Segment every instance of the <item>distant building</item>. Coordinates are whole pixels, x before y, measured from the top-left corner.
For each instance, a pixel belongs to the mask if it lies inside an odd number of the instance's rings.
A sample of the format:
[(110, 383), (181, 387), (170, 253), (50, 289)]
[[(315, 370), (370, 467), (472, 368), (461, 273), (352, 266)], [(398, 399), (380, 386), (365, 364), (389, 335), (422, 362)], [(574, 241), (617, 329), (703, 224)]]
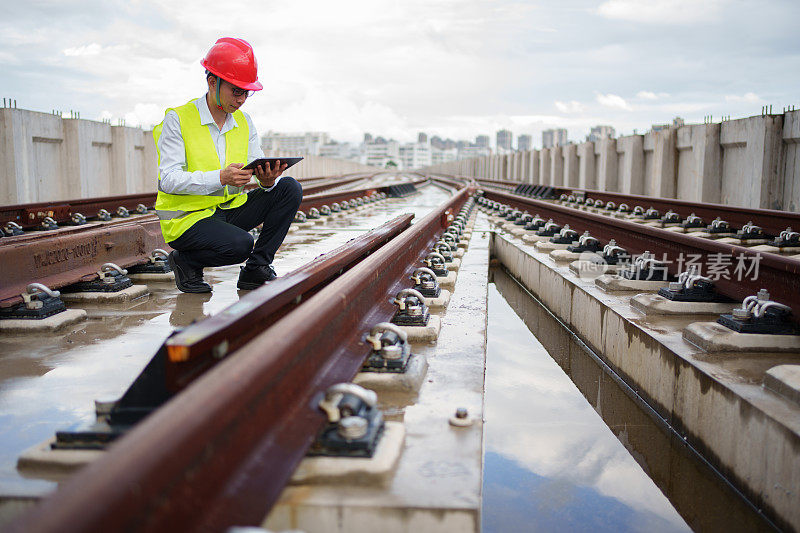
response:
[(480, 135), (476, 137), (475, 141), (475, 145), (479, 147), (488, 148), (490, 148), (490, 137), (487, 135)]
[(373, 141), (365, 143), (365, 161), (368, 165), (385, 168), (388, 163), (392, 162), (398, 166), (402, 163), (400, 158), (399, 149), (399, 143), (393, 140), (387, 141), (381, 137), (379, 137)]
[(496, 144), (498, 152), (502, 150), (511, 151), (513, 142), (513, 135), (511, 131), (507, 130), (500, 130), (496, 132)]
[(266, 151), (269, 150), (283, 150), (299, 154), (318, 155), (320, 147), (329, 142), (329, 134), (324, 132), (287, 133), (273, 132), (271, 131), (262, 137), (262, 149)]
[(563, 146), (568, 144), (568, 134), (567, 129), (559, 128), (557, 129), (550, 129), (542, 131), (542, 144), (543, 148), (551, 148), (557, 146)]
[(615, 130), (613, 127), (606, 125), (597, 125), (599, 126), (592, 127), (589, 134), (586, 139), (591, 142), (596, 142), (600, 140), (606, 138), (615, 138)]
[(366, 143), (372, 142), (373, 138), (373, 136), (372, 135), (368, 133), (364, 133), (363, 142)]
[(360, 161), (361, 152), (359, 147), (346, 142), (342, 143), (332, 141), (327, 144), (320, 146), (318, 155), (326, 157), (344, 160)]
[(491, 155), (492, 153), (491, 149), (487, 147), (473, 145), (471, 146), (467, 146), (460, 150), (458, 150), (458, 159), (468, 159), (478, 157), (482, 157)]
[(432, 149), (430, 145), (426, 143), (408, 143), (399, 147), (399, 155), (403, 169), (412, 169), (425, 167), (431, 165), (432, 157)]
[(680, 127), (684, 125), (684, 120), (680, 117), (675, 117), (672, 122), (672, 124), (652, 124), (651, 130), (655, 132), (667, 129), (671, 127), (676, 128)]
[(418, 138), (417, 142), (421, 144), (427, 144), (428, 140), (428, 138), (427, 134), (423, 132), (419, 132), (418, 134)]
[(523, 134), (523, 135), (518, 136), (517, 143), (517, 149), (520, 151), (526, 151), (531, 149), (532, 145), (532, 135)]
[(459, 159), (459, 150), (455, 149), (442, 149), (432, 148), (431, 153), (431, 164), (434, 165), (451, 162)]

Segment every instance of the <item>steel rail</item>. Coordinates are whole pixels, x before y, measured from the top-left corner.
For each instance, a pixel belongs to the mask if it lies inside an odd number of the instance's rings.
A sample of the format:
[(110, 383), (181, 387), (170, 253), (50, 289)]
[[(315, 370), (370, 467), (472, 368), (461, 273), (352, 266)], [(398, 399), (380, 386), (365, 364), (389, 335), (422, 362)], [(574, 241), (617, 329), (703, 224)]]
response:
[(666, 266), (670, 274), (679, 274), (675, 261), (681, 256), (697, 255), (705, 262), (713, 262), (713, 257), (729, 256), (733, 258), (743, 257), (745, 261), (758, 263), (758, 276), (756, 280), (744, 275), (742, 280), (722, 278), (714, 281), (715, 288), (722, 294), (740, 300), (757, 293), (759, 289), (766, 288), (770, 293), (771, 299), (788, 305), (795, 310), (795, 321), (800, 313), (800, 261), (767, 252), (757, 252), (746, 247), (680, 233), (597, 214), (505, 192), (484, 189), (484, 197), (551, 219), (561, 224), (567, 224), (579, 233), (589, 231), (592, 236), (606, 243), (612, 239), (631, 254), (638, 254), (650, 250), (659, 260), (665, 255), (670, 261)]
[[(92, 222), (79, 226), (66, 226), (53, 230), (27, 233), (22, 235), (0, 239), (0, 307), (6, 307), (20, 303), (22, 299), (20, 295), (32, 281), (39, 282), (53, 289), (57, 289), (77, 282), (94, 279), (99, 266), (107, 262), (112, 262), (123, 268), (145, 263), (154, 249), (171, 249), (164, 243), (157, 217), (152, 215), (135, 215), (106, 222)], [(376, 191), (388, 190), (388, 186), (304, 195), (300, 209), (306, 211), (311, 208), (357, 198)]]
[[(156, 192), (149, 192), (136, 194), (79, 199), (0, 206), (0, 227), (9, 222), (14, 222), (18, 224), (24, 229), (33, 229), (40, 225), (46, 216), (52, 218), (59, 224), (70, 223), (73, 213), (80, 213), (89, 218), (95, 217), (100, 210), (104, 209), (113, 215), (118, 207), (124, 207), (133, 214), (140, 203), (151, 210), (156, 202)], [(305, 195), (318, 194), (333, 188), (345, 185), (374, 176), (370, 175), (344, 176), (338, 179), (327, 178), (326, 183), (313, 183), (305, 184), (303, 180), (299, 180), (303, 187)], [(255, 188), (256, 184), (249, 184), (246, 188), (250, 190)]]
[(389, 297), (409, 284), (408, 277), (448, 223), (447, 214), (455, 212), (467, 199), (470, 191), (466, 188), (337, 279), (193, 383), (111, 447), (105, 455), (79, 472), (11, 527), (18, 531), (89, 531), (126, 530), (149, 531), (223, 531), (234, 525), (259, 525), (305, 453), (324, 418), (316, 405), (331, 384), (352, 380), (369, 351), (362, 338), (371, 326), (392, 316), (394, 309)]
[[(676, 212), (684, 219), (692, 213), (703, 219), (706, 224), (710, 224), (715, 218), (719, 217), (738, 230), (750, 221), (759, 226), (769, 235), (776, 236), (789, 227), (800, 230), (800, 213), (795, 212), (755, 208), (750, 208), (704, 202), (695, 202), (677, 199), (656, 197), (560, 186), (552, 186), (556, 194), (579, 195), (586, 199), (601, 200), (605, 203), (611, 201), (617, 204), (625, 203), (631, 208), (639, 205), (645, 209), (652, 207), (658, 210), (663, 215), (670, 210)], [(488, 180), (480, 179), (476, 181), (483, 185), (499, 185), (513, 188), (521, 184), (520, 182)]]
[(348, 270), (409, 227), (413, 218), (412, 214), (404, 214), (374, 229), (319, 257), (274, 281), (246, 294), (237, 302), (216, 314), (200, 322), (191, 324), (166, 340), (166, 387), (171, 391), (180, 390), (199, 375), (219, 361), (222, 353), (234, 352), (319, 291), (325, 285)]

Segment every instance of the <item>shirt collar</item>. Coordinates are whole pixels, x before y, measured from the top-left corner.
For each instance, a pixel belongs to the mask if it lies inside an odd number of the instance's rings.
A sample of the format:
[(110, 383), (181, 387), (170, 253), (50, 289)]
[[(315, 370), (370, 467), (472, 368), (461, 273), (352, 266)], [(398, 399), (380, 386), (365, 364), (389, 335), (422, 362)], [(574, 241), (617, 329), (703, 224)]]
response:
[[(202, 125), (216, 125), (207, 102), (206, 96), (204, 95), (196, 100), (195, 103), (199, 111), (200, 121)], [(232, 114), (227, 114), (226, 121), (221, 130), (221, 134), (238, 127), (238, 123)]]

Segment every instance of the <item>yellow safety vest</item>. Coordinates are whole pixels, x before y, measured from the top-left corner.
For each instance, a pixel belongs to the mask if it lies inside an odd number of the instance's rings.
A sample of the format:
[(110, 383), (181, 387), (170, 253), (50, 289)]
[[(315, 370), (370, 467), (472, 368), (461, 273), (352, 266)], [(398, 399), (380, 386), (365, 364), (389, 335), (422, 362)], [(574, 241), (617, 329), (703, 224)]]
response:
[[(217, 207), (227, 209), (238, 207), (246, 202), (247, 196), (243, 191), (244, 187), (221, 186), (219, 190), (209, 195), (183, 194), (170, 194), (161, 190), (159, 173), (159, 185), (155, 207), (165, 242), (170, 242), (178, 238), (189, 228), (200, 220), (212, 216)], [(185, 147), (187, 172), (216, 170), (221, 168), (217, 151), (207, 125), (201, 124), (199, 112), (193, 100), (184, 105), (166, 110), (176, 112), (179, 118), (181, 133)], [(232, 114), (238, 125), (225, 134), (226, 146), (225, 164), (247, 163), (249, 138), (249, 125), (243, 113), (238, 110)], [(163, 122), (154, 128), (153, 135), (158, 155), (158, 165), (161, 159), (158, 143), (162, 129)]]

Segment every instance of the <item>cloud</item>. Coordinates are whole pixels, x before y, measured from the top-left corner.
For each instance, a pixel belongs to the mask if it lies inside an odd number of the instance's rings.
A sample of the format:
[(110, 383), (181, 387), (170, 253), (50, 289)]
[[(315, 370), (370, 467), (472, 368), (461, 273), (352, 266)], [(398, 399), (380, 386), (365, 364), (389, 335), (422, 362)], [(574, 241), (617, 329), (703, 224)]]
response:
[(91, 56), (99, 55), (102, 50), (102, 46), (97, 43), (90, 43), (92, 44), (69, 48), (63, 49), (63, 54), (70, 57)]
[(639, 91), (636, 95), (637, 99), (648, 100), (657, 100), (669, 97), (669, 94), (664, 92), (656, 93), (648, 91)]
[(719, 12), (722, 4), (722, 0), (707, 0), (700, 2), (693, 0), (607, 0), (598, 7), (597, 12), (605, 18), (644, 23), (661, 24), (683, 24), (703, 21)]
[(627, 102), (621, 97), (615, 94), (609, 94), (597, 94), (596, 99), (602, 106), (614, 109), (631, 110), (631, 108)]
[(584, 107), (579, 101), (572, 100), (568, 102), (556, 101), (554, 103), (555, 107), (562, 113), (579, 113), (584, 111)]
[(744, 103), (759, 103), (763, 101), (758, 95), (752, 92), (748, 92), (742, 95), (725, 95), (725, 102)]

